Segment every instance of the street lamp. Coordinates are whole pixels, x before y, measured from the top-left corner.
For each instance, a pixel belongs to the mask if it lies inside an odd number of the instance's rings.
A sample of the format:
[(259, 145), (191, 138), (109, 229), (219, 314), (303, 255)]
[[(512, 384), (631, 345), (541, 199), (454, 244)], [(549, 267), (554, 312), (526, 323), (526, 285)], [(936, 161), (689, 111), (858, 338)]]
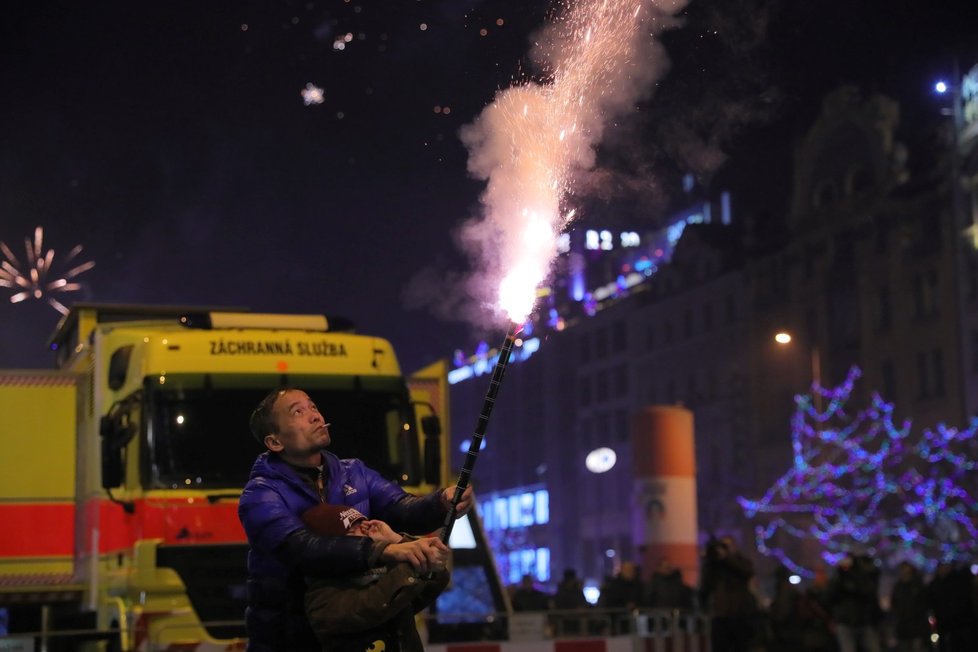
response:
[[(948, 165), (951, 207), (951, 231), (954, 236), (952, 247), (953, 272), (951, 280), (955, 298), (954, 307), (958, 345), (963, 352), (967, 350), (968, 317), (963, 307), (965, 299), (965, 285), (962, 279), (967, 278), (967, 261), (963, 241), (969, 239), (972, 249), (978, 249), (978, 227), (969, 211), (964, 207), (961, 176), (962, 156), (962, 144), (970, 140), (974, 133), (969, 125), (970, 136), (962, 136), (965, 128), (964, 99), (971, 101), (975, 95), (978, 66), (973, 67), (963, 79), (959, 73), (958, 59), (953, 58), (953, 74), (951, 82), (938, 81), (934, 87), (939, 95), (950, 95), (950, 105), (940, 112), (951, 117), (950, 155)], [(968, 383), (963, 383), (961, 389), (966, 406), (971, 390)]]
[[(822, 413), (822, 402), (821, 387), (822, 389), (820, 354), (817, 346), (812, 345), (810, 349), (810, 361), (812, 378), (815, 388), (813, 391), (813, 404), (816, 412)], [(780, 331), (774, 335), (774, 339), (777, 344), (781, 346), (785, 346), (791, 343), (793, 339), (792, 335), (786, 331)]]
[[(610, 471), (615, 467), (617, 460), (617, 453), (609, 447), (600, 447), (593, 450), (586, 456), (585, 463), (586, 468), (595, 477), (596, 495), (606, 495), (608, 491), (601, 491), (602, 480), (598, 477)], [(605, 542), (605, 527), (604, 510), (599, 506), (597, 517), (597, 531), (594, 539), (596, 549), (600, 549)], [(602, 556), (601, 570), (603, 575), (607, 573), (609, 560), (613, 560), (616, 552), (611, 548), (607, 548)]]
[(943, 108), (941, 113), (951, 117), (950, 161), (949, 159), (953, 224), (956, 231), (962, 227), (960, 223), (962, 216), (959, 171), (960, 162), (961, 132), (964, 126), (963, 105), (963, 81), (960, 75), (958, 62), (956, 57), (953, 62), (952, 81), (938, 80), (934, 85), (935, 92), (940, 95), (950, 95), (950, 107)]

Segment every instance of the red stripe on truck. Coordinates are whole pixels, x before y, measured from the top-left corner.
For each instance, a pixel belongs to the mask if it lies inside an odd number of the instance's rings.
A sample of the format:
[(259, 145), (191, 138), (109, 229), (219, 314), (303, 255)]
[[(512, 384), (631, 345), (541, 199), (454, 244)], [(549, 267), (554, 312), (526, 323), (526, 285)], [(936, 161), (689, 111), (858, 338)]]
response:
[(246, 537), (237, 515), (237, 501), (226, 501), (211, 503), (205, 498), (164, 499), (156, 498), (135, 500), (132, 514), (127, 514), (121, 506), (100, 498), (89, 503), (86, 510), (89, 524), (97, 517), (100, 529), (99, 547), (100, 553), (116, 552), (130, 548), (136, 541), (154, 538), (162, 539), (165, 544), (193, 544), (246, 543)]
[(73, 555), (75, 523), (73, 503), (0, 503), (0, 521), (3, 525), (3, 534), (0, 538), (0, 558), (13, 557), (42, 557), (69, 556)]
[[(128, 550), (139, 540), (158, 538), (168, 544), (223, 543), (245, 543), (247, 538), (237, 517), (237, 501), (210, 503), (206, 498), (180, 499), (142, 499), (135, 501), (133, 513), (128, 515), (119, 504), (101, 498), (90, 501), (86, 506), (84, 526), (88, 532), (98, 527), (98, 547), (101, 554)], [(0, 559), (30, 557), (73, 557), (75, 550), (75, 507), (73, 503), (0, 503), (0, 521), (3, 525), (0, 541)], [(79, 543), (87, 554), (92, 544), (90, 535), (83, 535)]]

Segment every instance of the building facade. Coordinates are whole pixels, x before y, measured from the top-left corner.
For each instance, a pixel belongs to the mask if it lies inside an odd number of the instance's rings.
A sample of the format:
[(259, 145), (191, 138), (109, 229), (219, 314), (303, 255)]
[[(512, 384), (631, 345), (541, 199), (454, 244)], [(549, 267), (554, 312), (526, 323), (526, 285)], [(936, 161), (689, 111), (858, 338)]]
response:
[[(632, 233), (628, 255), (599, 255), (602, 243), (618, 241), (609, 234), (591, 237), (599, 251), (569, 243), (522, 351), (508, 370), (474, 479), (486, 528), (496, 550), (504, 580), (515, 583), (525, 572), (548, 584), (570, 567), (596, 586), (622, 562), (642, 560), (643, 542), (637, 538), (633, 417), (649, 405), (682, 405), (694, 414), (698, 543), (712, 536), (733, 535), (745, 550), (754, 550), (756, 520), (746, 516), (738, 497), (759, 497), (793, 466), (792, 420), (798, 395), (809, 393), (813, 382), (828, 388), (841, 385), (854, 365), (863, 373), (850, 400), (856, 405), (867, 405), (875, 391), (894, 407), (895, 420), (912, 419), (914, 433), (943, 423), (964, 429), (978, 413), (978, 192), (978, 70), (972, 69), (961, 82), (954, 122), (935, 126), (930, 144), (912, 152), (901, 143), (900, 107), (893, 100), (844, 87), (826, 97), (819, 117), (796, 146), (792, 194), (783, 232), (773, 239), (742, 231), (730, 218), (730, 198), (681, 211), (664, 230)], [(452, 433), (461, 439), (472, 430), (488, 379), (463, 365), (452, 386)], [(825, 550), (816, 536), (778, 542), (801, 567), (813, 568)], [(755, 555), (761, 576), (772, 572), (779, 561)], [(966, 459), (978, 460), (974, 441), (964, 443)], [(492, 350), (474, 364), (491, 372)], [(964, 489), (978, 497), (978, 480), (974, 473)], [(588, 455), (599, 461), (600, 473), (587, 468)], [(778, 332), (792, 336), (786, 345), (775, 341)], [(688, 582), (696, 569), (684, 569)]]
[[(555, 582), (565, 568), (572, 568), (595, 587), (622, 562), (642, 559), (642, 541), (635, 541), (636, 479), (632, 457), (633, 417), (643, 406), (685, 404), (695, 411), (697, 439), (696, 461), (701, 479), (720, 490), (699, 493), (697, 510), (711, 531), (726, 531), (739, 523), (732, 497), (744, 488), (750, 461), (745, 434), (746, 315), (740, 236), (733, 225), (696, 218), (682, 227), (682, 236), (664, 252), (656, 233), (639, 235), (640, 246), (630, 261), (602, 264), (618, 275), (592, 277), (590, 290), (617, 289), (596, 299), (591, 291), (580, 294), (582, 305), (574, 306), (573, 276), (554, 282), (555, 295), (537, 321), (550, 320), (517, 349), (502, 386), (473, 482), (479, 495), (480, 510), (504, 580), (515, 584), (525, 572), (544, 582)], [(456, 464), (460, 464), (489, 377), (473, 374), (451, 386), (452, 432), (458, 439)], [(636, 282), (623, 282), (641, 260), (655, 260), (655, 272)], [(677, 220), (704, 214), (701, 206), (678, 214)], [(492, 351), (486, 351), (480, 372), (491, 372)], [(565, 261), (565, 268), (581, 272), (580, 267)], [(687, 577), (695, 577), (696, 568), (688, 568)]]

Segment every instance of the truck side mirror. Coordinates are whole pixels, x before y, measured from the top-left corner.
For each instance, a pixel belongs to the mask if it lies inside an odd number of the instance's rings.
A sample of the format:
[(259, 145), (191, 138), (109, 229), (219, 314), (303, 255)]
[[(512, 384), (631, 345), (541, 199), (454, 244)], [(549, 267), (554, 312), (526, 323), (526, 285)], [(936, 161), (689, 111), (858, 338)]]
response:
[(436, 415), (425, 415), (421, 420), (422, 430), (426, 436), (433, 437), (437, 439), (442, 433), (440, 422), (440, 418)]
[(106, 489), (121, 486), (124, 481), (124, 449), (138, 432), (138, 423), (131, 414), (131, 410), (140, 402), (141, 398), (140, 393), (136, 393), (113, 404), (106, 415), (102, 416), (99, 423), (99, 432), (101, 440), (101, 455), (102, 487)]
[(113, 404), (108, 413), (99, 420), (101, 476), (101, 485), (106, 491), (110, 501), (121, 506), (127, 514), (134, 514), (135, 506), (132, 501), (120, 500), (113, 496), (112, 489), (124, 485), (125, 447), (137, 431), (137, 426), (131, 420), (127, 410), (134, 400), (139, 401), (138, 394), (124, 401)]
[(134, 345), (128, 345), (119, 348), (114, 351), (110, 357), (107, 375), (107, 382), (110, 389), (117, 391), (123, 387), (126, 380), (129, 363), (133, 353)]
[(101, 417), (100, 424), (101, 448), (101, 486), (107, 489), (120, 486), (123, 482), (123, 470), (122, 447), (118, 445), (117, 420), (110, 415)]
[(442, 483), (441, 473), (441, 450), (440, 445), (441, 429), (440, 418), (436, 415), (428, 415), (421, 418), (421, 427), (424, 434), (424, 475), (426, 483), (437, 486)]

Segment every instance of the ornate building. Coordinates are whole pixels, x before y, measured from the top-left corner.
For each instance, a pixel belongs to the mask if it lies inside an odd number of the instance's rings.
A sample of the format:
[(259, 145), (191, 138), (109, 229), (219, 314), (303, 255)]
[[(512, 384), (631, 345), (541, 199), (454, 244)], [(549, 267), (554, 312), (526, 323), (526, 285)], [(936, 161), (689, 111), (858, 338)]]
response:
[[(519, 363), (509, 368), (474, 482), (505, 579), (514, 581), (527, 571), (544, 581), (572, 566), (595, 585), (621, 561), (642, 559), (642, 542), (635, 539), (636, 488), (632, 418), (649, 405), (683, 405), (694, 413), (699, 544), (712, 535), (733, 534), (747, 550), (753, 546), (754, 528), (736, 498), (761, 496), (792, 465), (792, 418), (796, 395), (808, 392), (813, 380), (828, 388), (841, 384), (854, 364), (864, 372), (852, 400), (863, 405), (874, 391), (895, 405), (896, 419), (912, 418), (915, 432), (939, 423), (965, 427), (978, 408), (978, 269), (975, 252), (977, 110), (971, 120), (923, 130), (920, 125), (901, 125), (899, 106), (892, 100), (843, 87), (825, 98), (821, 114), (795, 147), (792, 196), (779, 233), (745, 232), (729, 220), (729, 199), (719, 202), (726, 210), (680, 211), (671, 227), (654, 233), (634, 232), (626, 240), (637, 247), (615, 258), (570, 243)], [(457, 369), (452, 392), (452, 432), (464, 448), (485, 388), (469, 365)], [(795, 541), (792, 557), (812, 565), (823, 551), (818, 540)], [(618, 463), (598, 474), (584, 466), (589, 452), (610, 449)], [(913, 150), (900, 143), (907, 132), (928, 134)], [(490, 371), (492, 353), (483, 351), (481, 370)], [(958, 99), (978, 98), (978, 71), (974, 89)], [(786, 345), (774, 341), (778, 332), (792, 336)], [(774, 560), (758, 565), (762, 574), (773, 570)], [(595, 243), (615, 241), (596, 232)]]

